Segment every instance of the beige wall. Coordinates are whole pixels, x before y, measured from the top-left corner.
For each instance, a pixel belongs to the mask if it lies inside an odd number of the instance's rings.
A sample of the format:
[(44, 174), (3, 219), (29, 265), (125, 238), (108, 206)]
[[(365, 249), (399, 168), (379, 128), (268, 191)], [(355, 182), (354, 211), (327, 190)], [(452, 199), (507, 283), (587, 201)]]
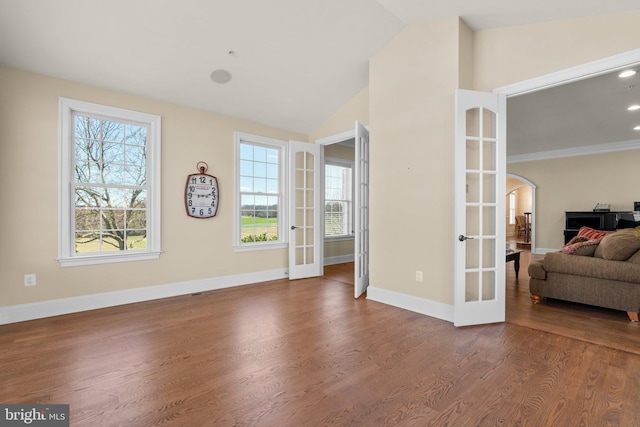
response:
[(369, 87), (367, 86), (358, 93), (354, 97), (310, 134), (308, 141), (313, 142), (319, 139), (335, 135), (355, 129), (355, 121), (357, 120), (364, 125), (369, 125)]
[(508, 164), (509, 172), (525, 177), (536, 185), (536, 246), (541, 249), (560, 249), (564, 243), (563, 233), (565, 220), (564, 211), (590, 211), (597, 202), (609, 203), (612, 211), (633, 211), (633, 201), (640, 200), (640, 189), (637, 184), (640, 161), (640, 150), (629, 151), (531, 162)]
[[(411, 25), (406, 28), (370, 60), (371, 181), (370, 212), (370, 285), (378, 288), (447, 303), (453, 303), (453, 177), (454, 94), (459, 84), (461, 22), (456, 18), (431, 23)], [(425, 271), (425, 280), (422, 284), (415, 281), (416, 270)]]
[(640, 11), (620, 14), (584, 18), (481, 31), (476, 33), (474, 41), (474, 87), (478, 90), (490, 91), (496, 88), (519, 82), (638, 48), (638, 39), (640, 35)]
[[(288, 140), (306, 140), (308, 136), (283, 131), (239, 120), (116, 92), (12, 69), (0, 67), (0, 186), (2, 241), (0, 245), (0, 306), (11, 305), (200, 279), (205, 279), (287, 267), (287, 253), (284, 249), (267, 251), (235, 253), (232, 246), (233, 227), (234, 151), (233, 131), (239, 131)], [(58, 179), (58, 100), (60, 96), (159, 115), (162, 119), (162, 254), (159, 260), (90, 266), (61, 268), (57, 261)], [(205, 220), (188, 218), (185, 214), (183, 196), (186, 175), (196, 172), (196, 163), (202, 160), (209, 164), (209, 172), (219, 179), (221, 202), (217, 217)], [(23, 287), (23, 275), (37, 273), (37, 287)]]

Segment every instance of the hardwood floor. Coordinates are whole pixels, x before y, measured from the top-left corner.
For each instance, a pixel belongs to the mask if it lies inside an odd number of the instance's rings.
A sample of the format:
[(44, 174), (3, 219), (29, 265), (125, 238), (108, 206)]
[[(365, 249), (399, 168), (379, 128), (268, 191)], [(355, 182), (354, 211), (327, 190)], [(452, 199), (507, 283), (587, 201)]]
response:
[[(164, 425), (187, 426), (503, 426), (640, 426), (640, 358), (636, 354), (515, 324), (512, 307), (519, 292), (509, 292), (507, 324), (457, 328), (447, 322), (353, 296), (352, 280), (345, 266), (331, 266), (326, 277), (293, 281), (283, 280), (8, 325), (0, 326), (0, 403), (69, 403), (72, 426), (141, 426)], [(521, 318), (546, 316), (543, 303)], [(515, 287), (525, 288), (522, 266), (519, 282)]]
[(532, 304), (528, 287), (529, 277), (527, 270), (529, 262), (533, 259), (542, 258), (542, 255), (532, 255), (528, 250), (521, 254), (520, 278), (516, 279), (512, 264), (507, 264), (506, 277), (507, 288), (506, 299), (506, 322), (560, 335), (571, 338), (629, 352), (640, 355), (640, 322), (631, 322), (625, 312), (551, 299), (544, 299), (540, 304)]

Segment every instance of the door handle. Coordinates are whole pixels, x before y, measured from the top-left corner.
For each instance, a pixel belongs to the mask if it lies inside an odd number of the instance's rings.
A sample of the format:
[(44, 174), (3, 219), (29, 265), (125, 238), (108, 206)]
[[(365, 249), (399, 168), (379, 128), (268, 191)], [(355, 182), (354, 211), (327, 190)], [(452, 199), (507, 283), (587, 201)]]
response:
[(291, 230), (296, 230), (294, 229), (299, 228), (294, 225), (292, 225), (291, 228)]
[(462, 235), (459, 235), (458, 238), (459, 241), (464, 242), (465, 240), (474, 239), (474, 237), (470, 237)]

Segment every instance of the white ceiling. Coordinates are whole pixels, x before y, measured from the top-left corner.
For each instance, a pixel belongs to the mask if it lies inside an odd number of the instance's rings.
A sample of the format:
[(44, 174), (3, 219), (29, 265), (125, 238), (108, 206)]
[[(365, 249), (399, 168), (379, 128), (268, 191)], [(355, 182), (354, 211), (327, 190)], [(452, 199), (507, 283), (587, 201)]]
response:
[(625, 143), (640, 139), (640, 132), (633, 129), (640, 124), (640, 111), (627, 111), (628, 107), (634, 104), (640, 104), (640, 66), (629, 68), (638, 71), (636, 75), (625, 78), (618, 77), (618, 71), (512, 98), (507, 99), (507, 132), (508, 140), (507, 151), (509, 156), (513, 156), (550, 151), (615, 143)]
[[(0, 0), (0, 64), (183, 105), (308, 134), (368, 84), (368, 60), (407, 24), (461, 15), (474, 30), (640, 9), (637, 0), (538, 0), (534, 2), (516, 2), (512, 0), (459, 0), (437, 1), (413, 0), (132, 0)], [(226, 85), (214, 84), (208, 76), (219, 67), (230, 71), (233, 79)]]

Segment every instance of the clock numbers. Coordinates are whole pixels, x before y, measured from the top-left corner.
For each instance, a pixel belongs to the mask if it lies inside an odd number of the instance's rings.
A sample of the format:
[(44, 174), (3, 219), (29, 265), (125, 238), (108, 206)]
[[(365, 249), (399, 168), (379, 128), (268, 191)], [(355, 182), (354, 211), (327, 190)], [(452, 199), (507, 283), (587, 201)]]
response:
[(185, 188), (185, 205), (187, 214), (192, 217), (199, 218), (209, 218), (216, 215), (219, 201), (219, 194), (217, 180), (215, 177), (202, 173), (188, 176)]

